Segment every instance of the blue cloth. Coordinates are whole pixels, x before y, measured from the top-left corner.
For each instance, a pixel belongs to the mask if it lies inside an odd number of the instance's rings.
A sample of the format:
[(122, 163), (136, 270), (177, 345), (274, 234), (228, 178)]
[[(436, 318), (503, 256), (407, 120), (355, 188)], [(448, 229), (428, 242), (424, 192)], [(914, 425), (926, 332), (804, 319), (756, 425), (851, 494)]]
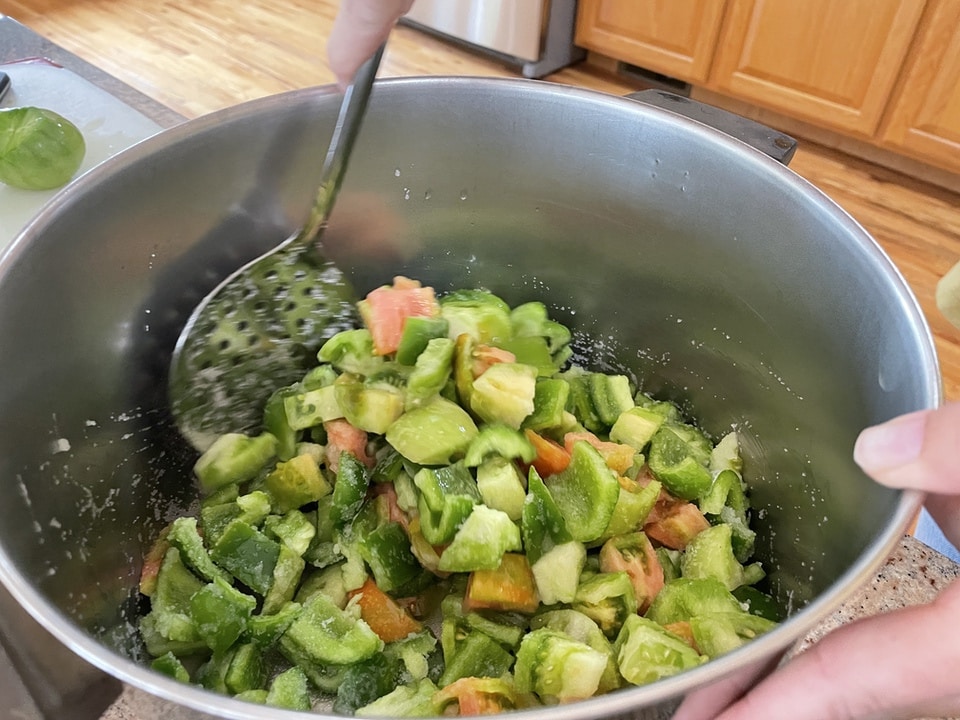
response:
[(926, 510), (922, 508), (914, 535), (920, 541), (960, 564), (960, 552), (944, 535), (936, 523)]

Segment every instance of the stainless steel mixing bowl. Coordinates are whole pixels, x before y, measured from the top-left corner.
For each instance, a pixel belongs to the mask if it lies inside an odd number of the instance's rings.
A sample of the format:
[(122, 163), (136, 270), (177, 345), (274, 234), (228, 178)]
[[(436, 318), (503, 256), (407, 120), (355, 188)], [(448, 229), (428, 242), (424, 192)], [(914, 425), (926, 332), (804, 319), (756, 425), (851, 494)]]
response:
[[(780, 628), (736, 652), (670, 680), (528, 715), (555, 720), (604, 716), (659, 717), (688, 691), (734, 672), (749, 672), (778, 657), (877, 570), (899, 539), (921, 500), (871, 483), (850, 458), (855, 437), (862, 427), (942, 401), (937, 361), (928, 327), (906, 283), (869, 234), (817, 189), (766, 156), (705, 126), (628, 99), (526, 81), (442, 79), (385, 80), (376, 89), (325, 244), (361, 292), (403, 273), (440, 289), (484, 285), (512, 303), (540, 298), (577, 331), (580, 358), (597, 367), (633, 368), (647, 391), (677, 401), (711, 434), (739, 429), (757, 517), (758, 554), (770, 571), (770, 588), (791, 616)], [(197, 500), (189, 469), (195, 456), (170, 423), (165, 390), (168, 357), (187, 314), (224, 273), (288, 235), (308, 209), (339, 100), (331, 88), (321, 88), (258, 100), (187, 123), (137, 145), (79, 179), (42, 212), (0, 259), (0, 580), (43, 625), (78, 654), (122, 680), (195, 711), (231, 718), (287, 718), (288, 713), (235, 701), (177, 683), (146, 669), (135, 631), (139, 561), (160, 527)]]

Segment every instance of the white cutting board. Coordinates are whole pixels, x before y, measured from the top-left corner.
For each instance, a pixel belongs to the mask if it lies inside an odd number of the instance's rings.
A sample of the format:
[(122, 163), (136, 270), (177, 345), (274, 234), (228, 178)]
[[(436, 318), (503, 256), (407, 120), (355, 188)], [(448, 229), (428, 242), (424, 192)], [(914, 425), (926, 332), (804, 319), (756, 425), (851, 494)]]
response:
[[(86, 144), (86, 155), (76, 177), (129, 146), (160, 131), (162, 127), (107, 92), (68, 70), (42, 61), (31, 61), (18, 63), (0, 64), (0, 69), (10, 77), (11, 88), (0, 103), (0, 107), (37, 106), (57, 112), (75, 124), (83, 134)], [(48, 200), (56, 195), (59, 190), (41, 191), (20, 190), (0, 183), (0, 254)]]

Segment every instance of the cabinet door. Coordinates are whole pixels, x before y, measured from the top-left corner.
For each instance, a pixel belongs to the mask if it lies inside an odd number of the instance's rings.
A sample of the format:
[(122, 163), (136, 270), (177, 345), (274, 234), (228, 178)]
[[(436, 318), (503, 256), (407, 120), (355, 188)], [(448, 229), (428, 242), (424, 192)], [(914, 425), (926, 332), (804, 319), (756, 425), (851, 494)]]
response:
[(617, 59), (692, 83), (705, 82), (710, 67), (726, 0), (579, 0), (576, 44)]
[(924, 0), (730, 0), (725, 23), (709, 85), (713, 89), (820, 125), (867, 136), (874, 135), (924, 9)]
[(895, 96), (882, 133), (883, 142), (950, 170), (960, 172), (960, 3), (955, 0), (936, 0), (931, 5), (920, 30), (918, 42), (908, 61), (907, 69), (899, 91)]

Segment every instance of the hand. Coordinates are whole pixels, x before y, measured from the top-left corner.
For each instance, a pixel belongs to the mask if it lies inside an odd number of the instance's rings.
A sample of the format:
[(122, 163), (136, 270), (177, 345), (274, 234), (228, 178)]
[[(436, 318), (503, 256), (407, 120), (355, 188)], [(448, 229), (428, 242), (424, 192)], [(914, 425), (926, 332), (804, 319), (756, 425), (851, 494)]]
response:
[(340, 8), (332, 29), (327, 48), (330, 66), (334, 73), (341, 88), (346, 88), (364, 61), (372, 56), (377, 47), (386, 40), (399, 18), (409, 10), (413, 0), (341, 0)]
[[(739, 694), (735, 679), (692, 693), (684, 701), (673, 720), (754, 720), (761, 717), (783, 720), (883, 720), (960, 716), (960, 632), (955, 619), (960, 616), (960, 583), (955, 583), (930, 603), (864, 619), (838, 629), (770, 675), (723, 712), (718, 713), (728, 699)], [(854, 452), (855, 461), (877, 481), (887, 486), (928, 491), (927, 507), (952, 542), (960, 541), (960, 402), (932, 411), (914, 412), (862, 432)]]

